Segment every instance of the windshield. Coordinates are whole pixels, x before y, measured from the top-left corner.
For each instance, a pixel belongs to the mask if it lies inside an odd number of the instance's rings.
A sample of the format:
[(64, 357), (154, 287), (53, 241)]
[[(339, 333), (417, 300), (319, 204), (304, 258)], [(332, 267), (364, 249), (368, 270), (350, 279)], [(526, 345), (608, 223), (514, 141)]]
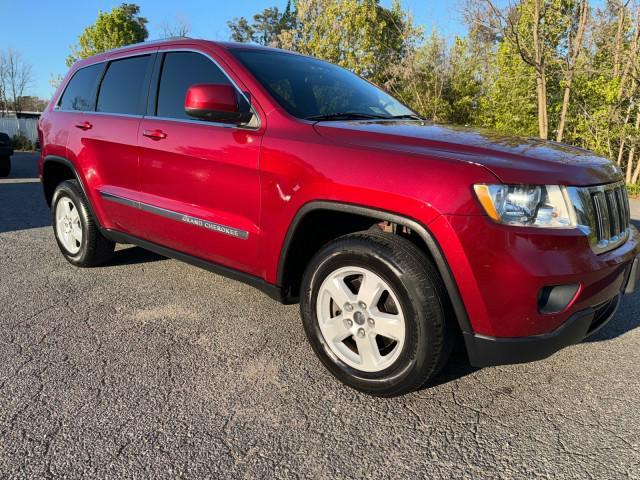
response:
[(386, 93), (351, 72), (329, 63), (312, 58), (283, 52), (263, 51), (237, 48), (231, 50), (234, 56), (249, 70), (278, 103), (290, 114), (301, 119), (318, 120), (327, 120), (349, 118), (377, 118), (416, 117), (415, 113)]

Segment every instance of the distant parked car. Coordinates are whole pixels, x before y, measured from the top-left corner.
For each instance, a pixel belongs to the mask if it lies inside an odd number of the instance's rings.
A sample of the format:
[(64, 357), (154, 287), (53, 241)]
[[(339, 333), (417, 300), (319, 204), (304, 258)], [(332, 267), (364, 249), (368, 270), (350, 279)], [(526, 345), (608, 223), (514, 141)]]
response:
[(10, 174), (11, 166), (11, 160), (10, 158), (13, 153), (13, 149), (10, 137), (4, 133), (0, 133), (0, 177), (6, 177)]

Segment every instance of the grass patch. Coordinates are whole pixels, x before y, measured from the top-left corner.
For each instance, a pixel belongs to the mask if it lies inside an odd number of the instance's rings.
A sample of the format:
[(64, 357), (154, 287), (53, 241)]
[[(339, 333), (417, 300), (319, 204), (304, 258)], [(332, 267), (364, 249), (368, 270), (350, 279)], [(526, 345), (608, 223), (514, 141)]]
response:
[(635, 198), (640, 198), (640, 184), (628, 184), (627, 187), (628, 192), (630, 197)]

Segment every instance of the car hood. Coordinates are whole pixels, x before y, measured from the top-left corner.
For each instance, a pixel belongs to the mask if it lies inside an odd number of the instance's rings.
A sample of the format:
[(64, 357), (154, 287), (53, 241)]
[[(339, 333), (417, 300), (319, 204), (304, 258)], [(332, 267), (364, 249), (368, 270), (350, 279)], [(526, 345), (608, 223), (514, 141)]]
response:
[(319, 122), (313, 126), (320, 135), (332, 140), (370, 148), (378, 148), (431, 158), (442, 158), (478, 164), (488, 169), (504, 183), (523, 184), (553, 184), (583, 186), (613, 182), (622, 179), (622, 171), (609, 160), (586, 150), (555, 142), (500, 135), (489, 131), (439, 125), (417, 121), (345, 121), (341, 122)]

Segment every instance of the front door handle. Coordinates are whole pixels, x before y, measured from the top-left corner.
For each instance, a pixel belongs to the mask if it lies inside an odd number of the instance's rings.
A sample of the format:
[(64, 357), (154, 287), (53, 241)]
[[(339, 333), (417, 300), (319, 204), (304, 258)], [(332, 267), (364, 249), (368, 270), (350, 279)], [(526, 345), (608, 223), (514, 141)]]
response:
[(86, 121), (82, 122), (75, 124), (75, 127), (85, 131), (90, 129), (92, 128), (92, 124), (90, 122)]
[(143, 132), (143, 136), (150, 138), (154, 140), (159, 140), (167, 138), (167, 134), (161, 130), (157, 129), (153, 130), (144, 130)]

